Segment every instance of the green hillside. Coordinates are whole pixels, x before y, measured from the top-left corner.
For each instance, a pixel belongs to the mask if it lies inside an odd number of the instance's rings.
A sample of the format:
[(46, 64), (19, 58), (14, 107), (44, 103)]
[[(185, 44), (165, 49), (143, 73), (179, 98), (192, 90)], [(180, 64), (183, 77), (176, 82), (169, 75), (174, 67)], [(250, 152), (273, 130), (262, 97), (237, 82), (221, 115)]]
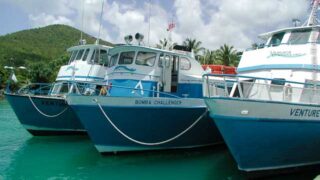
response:
[[(44, 27), (21, 31), (5, 35), (6, 36), (0, 36), (0, 81), (3, 87), (4, 82), (8, 77), (8, 71), (3, 68), (5, 65), (17, 67), (20, 66), (25, 66), (29, 69), (29, 73), (17, 71), (18, 80), (22, 78), (22, 81), (30, 80), (34, 82), (42, 82), (53, 81), (60, 66), (67, 62), (67, 56), (66, 49), (70, 47), (78, 44), (81, 31), (72, 27), (65, 25), (52, 25)], [(96, 39), (93, 37), (86, 34), (83, 34), (84, 39), (86, 39), (88, 43), (94, 43)], [(112, 46), (112, 44), (104, 41), (100, 41), (101, 44)]]

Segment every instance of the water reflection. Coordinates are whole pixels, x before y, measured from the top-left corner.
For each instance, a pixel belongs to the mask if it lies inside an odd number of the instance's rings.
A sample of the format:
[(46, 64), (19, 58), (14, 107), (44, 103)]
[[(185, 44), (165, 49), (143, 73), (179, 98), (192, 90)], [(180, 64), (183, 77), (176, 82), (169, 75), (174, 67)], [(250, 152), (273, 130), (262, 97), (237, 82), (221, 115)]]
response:
[(95, 149), (88, 138), (84, 137), (35, 137), (26, 141), (22, 147), (17, 151), (12, 158), (11, 164), (6, 173), (6, 178), (16, 179), (33, 178), (37, 179), (59, 178), (82, 179), (104, 178), (117, 179), (210, 179), (238, 179), (242, 177), (237, 170), (235, 165), (230, 155), (226, 151), (226, 146), (189, 151), (183, 151), (149, 152), (134, 154), (100, 155)]
[[(196, 180), (207, 179), (245, 179), (246, 177), (238, 171), (236, 165), (225, 146), (216, 146), (204, 149), (154, 152), (149, 152), (130, 154), (122, 154), (103, 156), (99, 154), (93, 146), (88, 137), (84, 136), (58, 137), (33, 137), (20, 125), (13, 112), (6, 101), (0, 101), (0, 130), (1, 134), (0, 139), (0, 179), (101, 179), (169, 179), (198, 179)], [(314, 170), (285, 175), (269, 177), (266, 179), (313, 179), (320, 171)]]

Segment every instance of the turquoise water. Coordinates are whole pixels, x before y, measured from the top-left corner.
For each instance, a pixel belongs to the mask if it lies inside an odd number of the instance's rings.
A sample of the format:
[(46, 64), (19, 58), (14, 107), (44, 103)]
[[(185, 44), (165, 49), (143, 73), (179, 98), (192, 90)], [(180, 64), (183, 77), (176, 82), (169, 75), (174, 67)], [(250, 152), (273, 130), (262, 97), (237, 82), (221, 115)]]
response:
[[(20, 125), (13, 111), (5, 100), (0, 100), (0, 180), (3, 179), (136, 179), (140, 180), (145, 179), (164, 179), (168, 180), (173, 179), (194, 179), (198, 180), (221, 179), (244, 179), (247, 177), (238, 171), (234, 162), (226, 147), (223, 145), (204, 149), (157, 152), (150, 152), (130, 154), (122, 154), (103, 156), (99, 154), (86, 136), (68, 137), (33, 137)], [(315, 177), (318, 172), (305, 172), (298, 174), (291, 174), (283, 176), (272, 177), (272, 179), (311, 179)]]

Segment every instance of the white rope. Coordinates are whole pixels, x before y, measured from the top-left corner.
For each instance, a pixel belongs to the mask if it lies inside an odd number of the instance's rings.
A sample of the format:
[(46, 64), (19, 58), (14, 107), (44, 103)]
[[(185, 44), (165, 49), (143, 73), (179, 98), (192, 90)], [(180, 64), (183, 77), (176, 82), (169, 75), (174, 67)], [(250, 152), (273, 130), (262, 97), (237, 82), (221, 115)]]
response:
[(172, 141), (178, 138), (184, 134), (197, 124), (206, 114), (208, 111), (208, 109), (194, 122), (187, 128), (185, 130), (173, 137), (163, 141), (157, 142), (152, 143), (144, 142), (134, 139), (130, 137), (118, 128), (111, 120), (107, 115), (101, 106), (97, 99), (93, 99), (94, 103), (95, 101), (99, 107), (101, 111), (105, 117), (114, 128), (123, 136), (129, 140), (135, 143), (142, 145), (150, 146), (161, 145)]
[(46, 117), (51, 118), (57, 117), (61, 115), (62, 114), (67, 110), (68, 106), (63, 110), (59, 113), (55, 115), (49, 115), (44, 113), (39, 109), (38, 108), (33, 101), (30, 95), (28, 96), (30, 101), (36, 110), (41, 114)]

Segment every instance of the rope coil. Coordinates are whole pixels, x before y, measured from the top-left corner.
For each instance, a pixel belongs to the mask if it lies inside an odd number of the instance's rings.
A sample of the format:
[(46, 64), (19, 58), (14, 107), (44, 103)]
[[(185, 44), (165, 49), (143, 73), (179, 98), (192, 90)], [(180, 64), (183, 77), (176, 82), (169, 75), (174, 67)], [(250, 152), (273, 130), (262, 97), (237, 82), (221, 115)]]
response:
[(68, 106), (63, 110), (59, 113), (55, 115), (49, 115), (42, 112), (35, 104), (32, 99), (30, 95), (28, 96), (30, 101), (36, 110), (41, 114), (46, 117), (50, 118), (54, 118), (59, 116), (65, 112), (68, 108)]
[(98, 101), (97, 99), (93, 99), (94, 102), (96, 102), (100, 109), (102, 113), (109, 122), (113, 127), (115, 129), (123, 136), (129, 140), (133, 142), (141, 145), (152, 146), (160, 145), (173, 141), (181, 136), (187, 132), (192, 128), (205, 116), (208, 111), (207, 107), (206, 110), (203, 114), (199, 116), (199, 118), (195, 121), (187, 128), (186, 129), (175, 136), (173, 136), (173, 137), (163, 141), (155, 142), (152, 143), (144, 142), (137, 140), (129, 136), (119, 129), (111, 120), (108, 116), (103, 109), (101, 105)]

